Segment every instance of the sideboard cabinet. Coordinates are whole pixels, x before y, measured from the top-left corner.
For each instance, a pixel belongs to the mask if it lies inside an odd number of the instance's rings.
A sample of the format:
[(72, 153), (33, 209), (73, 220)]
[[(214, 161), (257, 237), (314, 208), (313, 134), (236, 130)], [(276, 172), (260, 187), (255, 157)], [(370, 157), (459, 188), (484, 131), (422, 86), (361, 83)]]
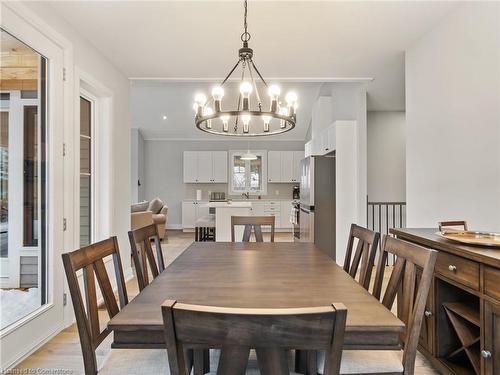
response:
[[(462, 245), (445, 239), (436, 234), (437, 229), (391, 229), (391, 233), (398, 238), (439, 251), (431, 288), (428, 299), (418, 348), (435, 366), (443, 375), (500, 375), (500, 249)], [(417, 271), (417, 281), (419, 276)]]

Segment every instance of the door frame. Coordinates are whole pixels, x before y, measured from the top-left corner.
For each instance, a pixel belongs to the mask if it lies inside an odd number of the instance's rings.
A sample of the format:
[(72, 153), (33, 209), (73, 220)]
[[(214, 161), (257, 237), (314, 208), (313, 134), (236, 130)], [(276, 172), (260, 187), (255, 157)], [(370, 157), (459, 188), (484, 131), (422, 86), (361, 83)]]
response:
[(72, 92), (72, 82), (67, 78), (72, 71), (73, 61), (73, 52), (71, 44), (22, 3), (16, 2), (2, 2), (0, 6), (2, 12), (1, 27), (48, 59), (47, 70), (48, 81), (47, 90), (47, 156), (50, 166), (47, 175), (47, 257), (48, 299), (45, 305), (0, 332), (1, 350), (1, 368), (7, 369), (15, 365), (64, 328), (63, 305), (64, 276), (61, 255), (68, 247), (68, 235), (62, 228), (68, 205), (65, 190), (65, 170), (63, 153), (65, 132), (73, 126), (73, 110), (71, 98)]

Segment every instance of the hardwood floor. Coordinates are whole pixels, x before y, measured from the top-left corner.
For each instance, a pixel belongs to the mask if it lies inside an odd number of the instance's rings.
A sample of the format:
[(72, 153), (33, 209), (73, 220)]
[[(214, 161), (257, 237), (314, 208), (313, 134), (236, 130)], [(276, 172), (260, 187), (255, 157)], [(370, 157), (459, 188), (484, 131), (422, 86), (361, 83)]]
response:
[[(17, 373), (29, 373), (20, 371), (25, 369), (70, 370), (58, 373), (75, 374), (84, 374), (81, 350), (77, 329), (75, 324), (74, 324), (62, 331), (16, 367)], [(168, 231), (168, 239), (163, 241), (162, 246), (166, 267), (181, 254), (193, 241), (194, 237), (194, 233), (183, 233), (180, 231)], [(438, 373), (426, 359), (422, 355), (418, 354), (416, 364), (415, 375), (438, 375)], [(113, 336), (109, 335), (101, 344), (96, 353), (100, 364), (103, 362), (110, 350), (110, 344)], [(139, 291), (135, 278), (127, 282), (127, 291), (131, 300)], [(276, 233), (275, 241), (284, 242), (289, 242), (293, 241), (292, 235), (284, 233)], [(104, 308), (99, 311), (100, 322), (104, 327), (109, 318)], [(264, 240), (268, 241), (269, 234), (264, 232)]]

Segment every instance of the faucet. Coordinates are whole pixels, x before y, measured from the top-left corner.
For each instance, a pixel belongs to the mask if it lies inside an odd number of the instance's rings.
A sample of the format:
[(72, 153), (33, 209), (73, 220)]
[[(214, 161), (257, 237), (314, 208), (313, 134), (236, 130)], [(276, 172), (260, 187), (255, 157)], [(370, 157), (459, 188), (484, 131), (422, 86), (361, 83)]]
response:
[(243, 196), (247, 199), (249, 199), (250, 198), (249, 193), (250, 192), (245, 192), (247, 193), (242, 193), (242, 197)]

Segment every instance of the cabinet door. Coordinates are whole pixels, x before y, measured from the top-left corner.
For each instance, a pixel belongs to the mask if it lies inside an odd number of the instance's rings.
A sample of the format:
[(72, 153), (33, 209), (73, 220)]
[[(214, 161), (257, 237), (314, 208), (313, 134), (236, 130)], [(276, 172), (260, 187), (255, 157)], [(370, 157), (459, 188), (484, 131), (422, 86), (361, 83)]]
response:
[(300, 182), (301, 177), (300, 162), (305, 156), (304, 151), (294, 151), (293, 154), (293, 163), (294, 173), (293, 182)]
[[(434, 353), (433, 346), (433, 335), (435, 324), (434, 300), (434, 281), (432, 281), (431, 286), (427, 300), (422, 323), (421, 331), (419, 339), (419, 344), (427, 351), (432, 354)], [(416, 282), (416, 286), (420, 283), (422, 272), (421, 268), (417, 269)]]
[(201, 219), (199, 218), (205, 217), (209, 215), (209, 207), (207, 206), (207, 202), (198, 202), (196, 205), (196, 219)]
[(226, 151), (216, 151), (212, 153), (213, 173), (212, 178), (212, 182), (221, 183), (227, 183), (227, 178), (228, 168), (227, 166), (228, 156)]
[(281, 182), (281, 152), (279, 151), (269, 151), (268, 154), (268, 182)]
[(482, 366), (484, 369), (483, 375), (496, 375), (500, 374), (500, 305), (497, 305), (490, 302), (485, 302), (484, 344), (481, 352), (482, 360)]
[(196, 202), (190, 201), (188, 202), (182, 202), (182, 225), (183, 229), (187, 229), (194, 228), (194, 226), (196, 219)]
[(295, 172), (294, 163), (294, 152), (292, 151), (285, 151), (281, 152), (281, 182), (294, 182), (295, 175), (294, 170)]
[(197, 152), (191, 151), (184, 151), (183, 158), (183, 179), (184, 183), (194, 183), (198, 182), (197, 169)]
[(265, 216), (265, 203), (263, 202), (252, 202), (252, 216)]
[(203, 183), (208, 183), (212, 182), (213, 177), (213, 169), (212, 152), (208, 151), (198, 151), (197, 154), (198, 182)]
[(290, 221), (290, 218), (292, 206), (292, 201), (281, 201), (281, 222), (279, 226), (280, 228), (287, 229), (291, 229), (292, 225)]

